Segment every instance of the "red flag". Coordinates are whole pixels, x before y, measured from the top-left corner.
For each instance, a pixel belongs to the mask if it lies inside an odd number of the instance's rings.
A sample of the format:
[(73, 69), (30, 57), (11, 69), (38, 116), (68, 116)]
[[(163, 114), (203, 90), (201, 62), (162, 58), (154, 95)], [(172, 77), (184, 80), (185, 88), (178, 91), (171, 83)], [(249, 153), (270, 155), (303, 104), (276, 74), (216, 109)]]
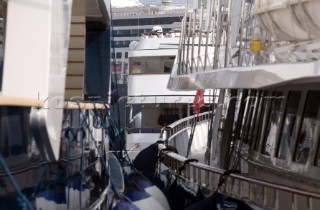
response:
[(197, 90), (193, 103), (193, 110), (195, 114), (199, 114), (200, 113), (200, 109), (203, 105), (204, 107), (204, 90)]

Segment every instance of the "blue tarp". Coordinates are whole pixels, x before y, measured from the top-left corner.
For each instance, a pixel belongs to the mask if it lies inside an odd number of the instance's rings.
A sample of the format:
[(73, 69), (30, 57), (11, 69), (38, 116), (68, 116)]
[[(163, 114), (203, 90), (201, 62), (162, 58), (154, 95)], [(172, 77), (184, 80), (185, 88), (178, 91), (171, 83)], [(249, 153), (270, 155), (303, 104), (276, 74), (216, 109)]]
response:
[(98, 25), (93, 21), (91, 22), (87, 22), (86, 37), (85, 67), (84, 76), (84, 93), (85, 99), (92, 100), (109, 100), (110, 74), (110, 28), (105, 28)]

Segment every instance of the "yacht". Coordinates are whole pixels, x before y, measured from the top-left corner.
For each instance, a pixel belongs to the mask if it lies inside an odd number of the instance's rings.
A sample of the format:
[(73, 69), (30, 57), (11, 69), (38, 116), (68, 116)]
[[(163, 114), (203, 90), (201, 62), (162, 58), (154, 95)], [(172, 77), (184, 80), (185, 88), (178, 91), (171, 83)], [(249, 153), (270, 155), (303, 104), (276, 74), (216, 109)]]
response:
[[(122, 2), (116, 0), (111, 2), (112, 10), (111, 17), (112, 15), (112, 38), (111, 42), (113, 47), (112, 52), (112, 71), (113, 77), (117, 78), (117, 84), (126, 88), (128, 73), (128, 52), (130, 51), (129, 46), (132, 41), (139, 41), (141, 34), (150, 32), (155, 25), (161, 25), (164, 31), (168, 31), (171, 29), (173, 22), (180, 22), (184, 15), (187, 4), (186, 0), (163, 1), (157, 0), (142, 0), (138, 1)], [(189, 5), (191, 5), (190, 1)]]
[[(193, 189), (209, 192), (207, 198), (221, 209), (227, 209), (226, 202), (232, 199), (235, 209), (320, 209), (319, 126), (320, 86), (319, 51), (320, 47), (319, 14), (320, 2), (309, 0), (292, 1), (288, 0), (260, 0), (254, 1), (244, 0), (212, 1), (201, 1), (203, 3), (191, 13), (188, 13), (183, 22), (187, 29), (180, 35), (181, 39), (178, 53), (167, 84), (168, 89), (174, 91), (199, 90), (218, 90), (216, 97), (217, 105), (211, 118), (197, 121), (193, 142), (185, 139), (191, 134), (188, 119), (181, 119), (178, 123), (168, 126), (165, 130), (165, 144), (176, 147), (178, 153), (163, 152), (162, 164), (173, 174)], [(192, 44), (195, 38), (209, 35), (212, 41), (205, 46), (213, 50), (213, 54), (207, 53), (203, 56), (195, 56), (198, 48)], [(185, 156), (192, 151), (196, 151), (198, 144), (203, 141), (208, 146), (195, 156)], [(207, 134), (200, 131), (203, 126), (209, 126)], [(194, 25), (198, 22), (207, 22), (197, 29)], [(187, 209), (197, 209), (197, 203)], [(245, 208), (241, 206), (243, 202), (250, 206)], [(207, 12), (208, 16), (202, 15), (202, 11)]]
[[(111, 76), (113, 78), (113, 91), (119, 95), (119, 97), (126, 96), (128, 95), (127, 91), (128, 87), (127, 88), (129, 69), (129, 46), (132, 41), (138, 42), (142, 34), (150, 32), (155, 25), (160, 25), (164, 31), (168, 31), (171, 29), (173, 22), (180, 22), (185, 13), (185, 7), (186, 5), (185, 0), (178, 1), (174, 1), (169, 5), (163, 3), (159, 1), (139, 1), (141, 2), (130, 1), (130, 3), (122, 3), (116, 0), (111, 3), (112, 7), (111, 18), (112, 16), (111, 26), (112, 30), (111, 31)], [(117, 109), (114, 109), (114, 113), (116, 114), (116, 118), (121, 118), (119, 126), (121, 128), (125, 127), (124, 121), (122, 119), (126, 117), (120, 112), (119, 114)], [(125, 101), (120, 101), (119, 107), (125, 106)]]
[[(181, 31), (181, 22), (174, 22), (171, 31), (164, 31), (162, 27), (158, 25), (153, 27), (152, 31), (143, 33), (139, 41), (134, 41), (130, 43), (129, 60), (128, 89), (128, 95), (119, 99), (125, 101), (124, 111), (126, 116), (125, 129), (126, 149), (132, 160), (140, 151), (159, 140), (159, 136), (166, 126), (174, 123), (182, 118), (193, 118), (194, 114), (193, 109), (193, 102), (197, 91), (169, 91), (166, 86), (169, 79), (170, 73), (178, 53)], [(211, 109), (208, 105), (213, 96), (213, 92), (209, 91), (201, 96), (203, 100), (203, 106), (202, 111)]]
[[(110, 36), (105, 36), (110, 28), (110, 1), (37, 0), (23, 1), (8, 0), (0, 1), (1, 15), (1, 51), (0, 94), (0, 208), (5, 210), (10, 209), (44, 209), (48, 210), (69, 209), (105, 209), (105, 199), (108, 192), (108, 156), (109, 140), (106, 123), (109, 109), (108, 84), (103, 81), (109, 81), (110, 77), (94, 80), (102, 75), (93, 75), (111, 64), (105, 60), (97, 65), (95, 61), (100, 56), (110, 55), (110, 44), (105, 45), (110, 40)], [(91, 89), (93, 80), (97, 85), (104, 83), (99, 89), (103, 94), (99, 95), (95, 88)], [(94, 96), (102, 101), (84, 101), (85, 95)], [(90, 45), (85, 45), (86, 41), (90, 40)], [(88, 71), (88, 63), (93, 70)], [(99, 46), (103, 48), (98, 51)], [(87, 76), (85, 80), (83, 75)]]

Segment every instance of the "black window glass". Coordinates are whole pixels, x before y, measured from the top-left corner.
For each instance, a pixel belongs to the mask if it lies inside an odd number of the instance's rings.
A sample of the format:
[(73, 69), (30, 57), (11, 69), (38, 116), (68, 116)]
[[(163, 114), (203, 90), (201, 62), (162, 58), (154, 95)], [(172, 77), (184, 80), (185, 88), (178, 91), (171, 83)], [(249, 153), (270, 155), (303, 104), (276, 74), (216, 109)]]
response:
[(279, 128), (281, 113), (280, 109), (282, 104), (284, 100), (283, 93), (281, 92), (274, 92), (271, 98), (271, 103), (269, 109), (267, 121), (264, 138), (264, 143), (262, 149), (262, 153), (266, 155), (271, 155), (272, 151), (275, 147), (277, 132)]
[(296, 117), (298, 109), (300, 99), (301, 95), (301, 92), (295, 91), (289, 93), (284, 119), (283, 123), (283, 127), (281, 133), (277, 157), (281, 158), (282, 159), (286, 159), (291, 143), (293, 140), (293, 132), (295, 125), (296, 121)]
[(313, 145), (315, 129), (316, 119), (318, 113), (320, 100), (320, 91), (310, 91), (308, 94), (307, 100), (305, 106), (301, 125), (295, 150), (294, 159), (295, 162), (304, 163), (307, 161), (310, 149)]

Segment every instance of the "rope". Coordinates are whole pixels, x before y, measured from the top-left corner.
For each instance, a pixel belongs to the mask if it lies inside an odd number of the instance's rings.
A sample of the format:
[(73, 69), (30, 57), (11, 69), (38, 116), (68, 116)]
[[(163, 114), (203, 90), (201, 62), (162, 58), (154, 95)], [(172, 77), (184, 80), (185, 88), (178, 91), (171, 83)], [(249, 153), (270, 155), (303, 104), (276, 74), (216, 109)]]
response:
[[(86, 132), (83, 126), (83, 120), (81, 123), (81, 116), (80, 118), (82, 111), (80, 105), (81, 104), (77, 102), (78, 108), (79, 106), (78, 113), (78, 124), (79, 126), (77, 128), (73, 127), (73, 112), (69, 110), (67, 111), (66, 120), (68, 115), (70, 116), (70, 126), (65, 129), (64, 136), (66, 140), (68, 145), (67, 148), (67, 180), (68, 194), (67, 209), (69, 209), (70, 205), (70, 170), (69, 172), (70, 164), (70, 160), (71, 158), (70, 153), (70, 149), (72, 145), (72, 143), (77, 142), (78, 142), (78, 137), (80, 136), (81, 149), (80, 170), (80, 193), (79, 197), (80, 203), (80, 209), (82, 209), (82, 181), (83, 161), (84, 155), (83, 146), (83, 142), (86, 136)], [(76, 132), (73, 131), (76, 129)]]
[[(65, 138), (67, 142), (67, 167), (66, 171), (67, 175), (66, 173), (67, 179), (67, 190), (68, 188), (67, 195), (67, 199), (68, 197), (67, 204), (67, 209), (69, 209), (70, 202), (69, 204), (70, 198), (70, 175), (69, 171), (70, 165), (70, 154), (71, 140), (69, 140), (69, 135), (66, 135), (67, 132), (69, 132), (70, 127), (68, 127), (65, 132)], [(72, 122), (69, 123), (72, 124)]]
[(18, 198), (17, 199), (19, 203), (23, 210), (28, 210), (26, 209), (33, 210), (35, 209), (26, 197), (21, 191), (19, 187), (11, 173), (0, 152), (0, 163), (2, 166), (4, 170), (8, 176), (9, 180), (11, 183), (13, 187), (18, 194)]
[[(93, 132), (93, 128), (99, 129), (103, 129), (106, 135), (107, 133), (107, 126), (104, 122), (104, 119), (107, 119), (107, 114), (101, 114), (94, 104), (94, 108), (90, 114), (89, 110), (82, 111), (79, 105), (78, 114), (78, 122), (76, 123), (73, 122), (73, 117), (74, 113), (68, 110), (66, 113), (65, 121), (69, 119), (69, 126), (64, 129), (64, 136), (66, 141), (68, 145), (67, 150), (67, 178), (68, 194), (67, 209), (71, 208), (70, 207), (70, 175), (71, 177), (70, 170), (71, 154), (72, 148), (71, 150), (72, 145), (76, 143), (81, 144), (80, 169), (80, 193), (79, 198), (80, 202), (79, 209), (81, 210), (83, 209), (82, 196), (82, 190), (83, 188), (82, 183), (84, 168), (85, 144), (86, 137), (88, 134), (91, 138), (90, 139), (91, 144), (93, 142), (94, 146), (97, 151), (99, 155), (99, 159), (103, 165), (105, 173), (110, 178), (106, 165), (107, 166), (103, 155), (97, 143)], [(115, 187), (111, 179), (109, 183), (116, 199), (122, 197)], [(90, 115), (93, 117), (92, 122), (90, 122)], [(105, 106), (106, 110), (109, 109)]]
[(29, 198), (34, 198), (38, 190), (38, 188), (42, 178), (46, 173), (48, 169), (49, 168), (45, 167), (42, 172), (40, 177), (39, 178), (38, 182), (37, 183), (34, 187), (34, 191), (33, 194), (28, 198), (31, 199)]
[[(114, 118), (110, 109), (106, 109), (108, 110), (104, 116), (103, 115), (103, 119), (106, 119), (108, 116), (110, 126), (109, 126), (111, 130), (112, 128), (115, 134), (115, 139), (113, 140), (116, 140), (118, 136), (120, 143), (119, 141), (120, 147), (120, 151), (122, 155), (122, 156), (117, 155), (117, 158), (121, 161), (123, 161), (123, 158), (126, 157), (128, 162), (131, 164), (132, 164), (132, 162), (125, 147), (125, 142), (124, 138), (120, 135), (121, 133), (118, 128), (114, 120)], [(102, 127), (104, 127), (106, 131), (108, 127), (105, 124), (104, 120), (101, 121)], [(113, 146), (115, 146), (115, 142), (111, 142), (113, 143)]]
[(241, 171), (239, 170), (228, 170), (226, 171), (220, 176), (218, 185), (215, 191), (212, 196), (213, 196), (213, 197), (217, 195), (218, 191), (225, 182), (226, 178), (225, 180), (225, 177), (228, 176), (233, 173), (241, 173)]
[[(69, 127), (65, 128), (64, 132), (64, 136), (69, 146), (67, 151), (68, 155), (67, 162), (69, 167), (70, 163), (70, 148), (72, 144), (76, 141), (81, 143), (81, 151), (82, 151), (80, 167), (82, 172), (84, 166), (83, 160), (84, 152), (84, 142), (87, 135), (90, 137), (90, 141), (94, 146), (98, 153), (99, 158), (103, 166), (106, 176), (111, 177), (108, 171), (107, 164), (104, 158), (105, 156), (97, 143), (97, 141), (93, 132), (93, 128), (98, 129), (103, 129), (105, 134), (110, 136), (111, 128), (115, 135), (115, 139), (109, 143), (111, 144), (115, 144), (116, 138), (120, 138), (121, 151), (125, 153), (126, 151), (124, 148), (123, 140), (117, 127), (113, 117), (112, 113), (109, 108), (105, 106), (104, 112), (102, 112), (93, 104), (94, 108), (91, 113), (87, 109), (84, 113), (79, 106), (78, 128), (71, 126), (73, 125), (72, 118), (70, 123), (69, 122)], [(110, 179), (109, 185), (111, 189), (114, 193), (115, 198), (119, 199), (123, 197), (115, 186), (114, 182)], [(72, 112), (68, 111), (67, 114), (72, 117)], [(69, 177), (70, 175), (68, 170), (68, 187), (69, 185)], [(80, 196), (80, 201), (82, 206), (81, 197)], [(92, 117), (92, 121), (89, 120), (91, 119), (90, 114)], [(81, 181), (82, 179), (82, 173), (81, 174)], [(81, 205), (80, 209), (82, 209)], [(82, 185), (81, 188), (82, 191)], [(69, 199), (68, 202), (69, 205)]]
[[(110, 179), (110, 182), (111, 188), (115, 194), (116, 198), (120, 199), (121, 197), (120, 193), (119, 193), (115, 187), (114, 183), (113, 182), (110, 177), (110, 175), (108, 171), (106, 165), (107, 167), (107, 165), (104, 159), (102, 158), (103, 156), (101, 153), (100, 149), (97, 144), (91, 128), (90, 127), (87, 121), (84, 121), (85, 125), (88, 130), (89, 134), (92, 139), (96, 149), (97, 149), (99, 156), (100, 160), (103, 164), (105, 171), (105, 172)], [(104, 122), (100, 121), (102, 122), (102, 125), (104, 125)], [(87, 116), (83, 116), (86, 117), (88, 117), (88, 113)]]
[(185, 168), (185, 166), (191, 162), (198, 162), (198, 160), (196, 159), (188, 159), (184, 161), (183, 164), (178, 170), (177, 174), (180, 175), (181, 173)]
[[(83, 168), (84, 152), (84, 144), (85, 138), (86, 134), (85, 136), (85, 131), (83, 127), (83, 120), (81, 123), (80, 119), (81, 120), (80, 116), (81, 116), (82, 111), (79, 106), (79, 113), (78, 118), (79, 116), (79, 121), (80, 129), (83, 131), (81, 141), (81, 152), (80, 169), (80, 192), (79, 196), (80, 204), (80, 210), (82, 210), (83, 209), (82, 204), (82, 186), (83, 172)], [(81, 130), (77, 130), (77, 134), (79, 131)], [(86, 113), (88, 112), (86, 111), (85, 111)]]
[(196, 120), (196, 116), (195, 114), (194, 123), (192, 124), (190, 136), (189, 138), (187, 152), (186, 157), (187, 159), (190, 153), (191, 148), (193, 140), (193, 138), (195, 130), (197, 123), (195, 120)]

